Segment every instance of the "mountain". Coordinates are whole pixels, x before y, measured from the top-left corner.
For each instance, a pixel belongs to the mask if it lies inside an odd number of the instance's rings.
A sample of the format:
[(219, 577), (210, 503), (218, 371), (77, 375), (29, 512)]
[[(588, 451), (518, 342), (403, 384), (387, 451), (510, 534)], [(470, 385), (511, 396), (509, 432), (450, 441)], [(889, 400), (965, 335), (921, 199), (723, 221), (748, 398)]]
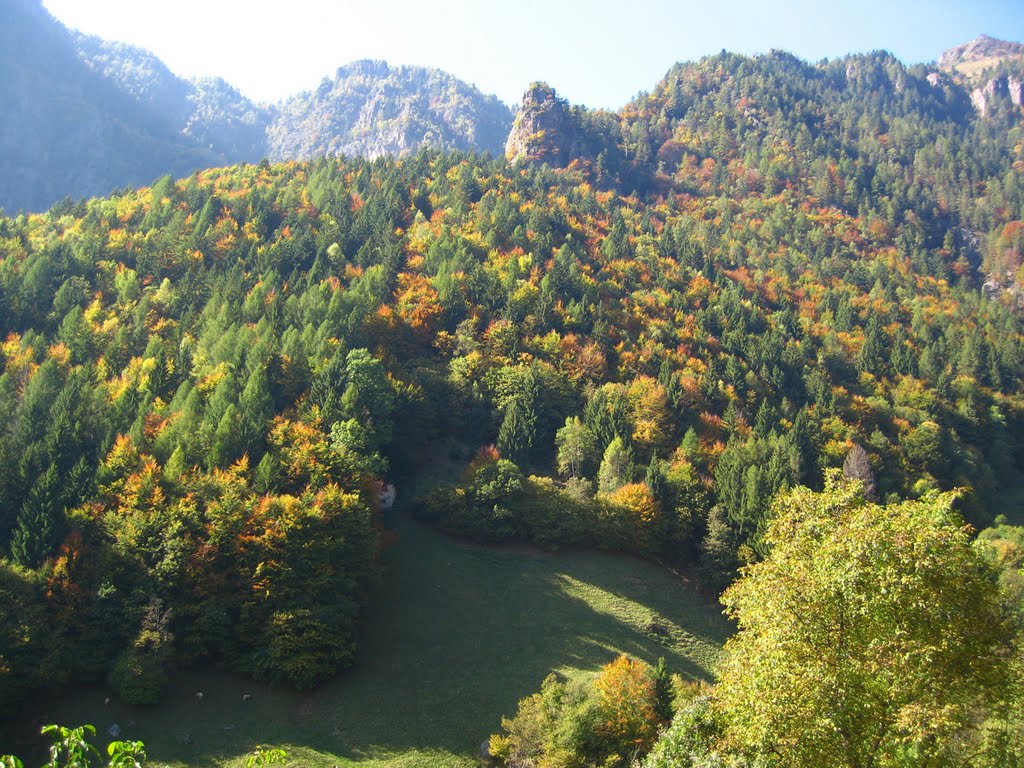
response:
[(325, 78), (317, 89), (292, 96), (277, 105), (257, 105), (220, 78), (185, 80), (174, 75), (157, 57), (143, 49), (90, 36), (74, 34), (80, 57), (94, 70), (136, 100), (165, 116), (176, 131), (225, 156), (229, 162), (255, 162), (265, 157), (275, 160), (301, 160), (323, 155), (345, 154), (372, 158), (385, 154), (406, 155), (423, 147), (499, 152), (513, 120), (510, 109), (497, 99), (439, 70), (417, 67), (390, 67), (382, 61), (359, 61), (338, 69), (333, 79)]
[(1004, 63), (1024, 63), (1024, 44), (1000, 40), (986, 35), (982, 35), (965, 44), (949, 49), (942, 54), (938, 63), (940, 69), (949, 73), (957, 73), (971, 80), (977, 81), (985, 70), (993, 68)]
[(486, 96), (474, 87), (436, 69), (406, 66), (392, 67), (381, 61), (360, 61), (338, 69), (333, 79), (325, 78), (316, 90), (299, 94), (281, 103), (267, 133), (268, 154), (271, 159), (306, 159), (317, 156), (346, 154), (374, 158), (385, 154), (406, 155), (424, 147), (452, 150), (481, 150), (500, 154), (512, 122), (511, 110), (494, 96)]
[(338, 69), (333, 79), (326, 78), (317, 89), (292, 96), (277, 105), (257, 105), (220, 78), (188, 80), (177, 77), (153, 54), (140, 48), (72, 32), (81, 60), (127, 95), (164, 117), (175, 131), (224, 156), (227, 162), (255, 162), (265, 157), (275, 160), (307, 159), (322, 155), (348, 154), (373, 158), (385, 154), (406, 155), (423, 147), (464, 150), (485, 150), (498, 154), (511, 126), (511, 110), (497, 99), (439, 70), (417, 67), (390, 67), (381, 61), (360, 61)]
[(44, 9), (39, 0), (0, 0), (5, 22), (0, 32), (0, 109), (10, 118), (0, 130), (0, 208), (11, 210), (43, 210), (61, 198), (101, 195), (119, 186), (144, 184), (166, 173), (181, 177), (201, 168), (271, 158), (279, 161), (342, 153), (361, 156), (406, 155), (423, 147), (501, 152), (512, 122), (512, 111), (499, 100), (443, 72), (421, 67), (390, 67), (382, 62), (360, 61), (343, 68), (313, 91), (290, 97), (278, 105), (255, 104), (221, 78), (183, 79), (171, 72), (161, 60), (147, 50), (67, 30)]
[[(1024, 105), (1024, 44), (999, 40), (986, 35), (982, 35), (972, 41), (945, 51), (939, 59), (938, 66), (941, 72), (969, 90), (972, 105), (981, 116), (988, 118), (1000, 105), (1018, 107)], [(932, 84), (938, 84), (939, 72), (932, 76)]]
[(116, 85), (121, 91), (163, 117), (175, 131), (222, 155), (228, 163), (256, 162), (266, 156), (266, 128), (272, 116), (270, 108), (255, 104), (221, 78), (183, 79), (173, 74), (159, 58), (144, 49), (72, 31), (72, 36), (80, 57), (91, 69)]
[[(983, 36), (944, 53), (936, 65), (906, 66), (888, 54), (875, 53), (810, 64), (778, 51), (754, 58), (726, 56), (676, 65), (651, 92), (614, 113), (567, 104), (545, 83), (531, 85), (516, 118), (504, 103), (439, 70), (362, 60), (343, 67), (313, 90), (293, 96), (276, 105), (256, 104), (220, 78), (189, 80), (177, 76), (149, 51), (67, 31), (34, 0), (0, 0), (9, 19), (0, 32), (0, 63), (7, 74), (0, 88), (0, 107), (12, 117), (0, 131), (0, 208), (39, 210), (66, 196), (81, 197), (105, 193), (116, 187), (144, 183), (167, 173), (181, 177), (198, 168), (261, 160), (301, 160), (325, 155), (406, 156), (422, 148), (485, 151), (515, 159), (589, 169), (598, 184), (640, 190), (669, 181), (679, 158), (701, 163), (709, 148), (693, 144), (693, 136), (715, 132), (705, 140), (719, 142), (725, 129), (743, 143), (759, 144), (785, 124), (789, 139), (800, 139), (799, 122), (838, 158), (854, 162), (871, 136), (863, 131), (862, 118), (891, 108), (898, 117), (965, 128), (975, 116), (1011, 121), (1024, 100), (1024, 45)], [(784, 164), (775, 163), (768, 177), (778, 177)], [(708, 62), (720, 62), (724, 70), (708, 71)]]
[(49, 16), (37, 0), (2, 0), (4, 23), (0, 28), (0, 71), (4, 72), (0, 103), (5, 119), (0, 127), (0, 208), (41, 210), (66, 195), (87, 196), (106, 193), (116, 186), (143, 183), (165, 173), (184, 175), (195, 169), (224, 162), (223, 156), (172, 130), (162, 115), (129, 96), (79, 59), (74, 42), (66, 29)]
[[(855, 164), (865, 151), (876, 151), (875, 138), (885, 124), (906, 120), (948, 131), (961, 131), (972, 119), (970, 94), (963, 85), (924, 67), (908, 67), (888, 53), (860, 54), (812, 65), (780, 50), (753, 57), (724, 53), (695, 62), (676, 63), (653, 89), (614, 113), (567, 105), (548, 84), (536, 83), (525, 93), (506, 146), (508, 159), (544, 162), (555, 167), (590, 166), (598, 179), (617, 184), (622, 190), (670, 187), (684, 168), (716, 158), (719, 163), (742, 161), (746, 155), (771, 152), (777, 161), (761, 163), (758, 182), (776, 188), (818, 156)], [(878, 131), (867, 130), (863, 120), (878, 121)]]

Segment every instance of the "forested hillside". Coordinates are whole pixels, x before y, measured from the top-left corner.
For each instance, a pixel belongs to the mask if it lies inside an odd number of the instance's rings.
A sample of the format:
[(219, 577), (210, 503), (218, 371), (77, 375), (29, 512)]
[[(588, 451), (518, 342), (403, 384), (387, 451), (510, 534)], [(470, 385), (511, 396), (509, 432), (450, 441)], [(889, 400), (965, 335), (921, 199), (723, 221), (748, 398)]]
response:
[(725, 54), (674, 67), (654, 89), (615, 114), (568, 107), (545, 85), (532, 88), (526, 109), (556, 109), (556, 127), (509, 159), (428, 149), (403, 159), (320, 158), (306, 163), (239, 165), (93, 200), (59, 204), (46, 213), (0, 219), (0, 413), (0, 659), (0, 703), (7, 709), (37, 686), (105, 676), (128, 701), (154, 700), (170, 667), (214, 658), (262, 679), (307, 687), (351, 663), (358, 613), (376, 573), (375, 507), (380, 480), (417, 476), (419, 458), (442, 447), (466, 469), (455, 483), (436, 483), (414, 503), (420, 516), (444, 529), (483, 541), (530, 540), (549, 546), (572, 543), (635, 552), (689, 569), (710, 592), (730, 584), (740, 565), (771, 557), (771, 499), (798, 485), (822, 489), (827, 468), (843, 468), (873, 502), (937, 504), (933, 490), (965, 489), (957, 508), (977, 529), (994, 523), (1000, 491), (1017, 482), (1022, 463), (1024, 353), (1018, 288), (1024, 239), (1024, 131), (1020, 106), (997, 93), (981, 117), (963, 86), (880, 53), (811, 65), (781, 52), (754, 58)]

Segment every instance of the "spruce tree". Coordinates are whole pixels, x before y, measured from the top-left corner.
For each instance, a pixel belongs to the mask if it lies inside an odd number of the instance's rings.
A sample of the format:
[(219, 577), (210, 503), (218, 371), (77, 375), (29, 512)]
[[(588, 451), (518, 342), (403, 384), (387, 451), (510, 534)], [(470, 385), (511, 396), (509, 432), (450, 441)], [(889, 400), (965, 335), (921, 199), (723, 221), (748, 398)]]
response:
[(52, 551), (61, 536), (63, 524), (63, 506), (56, 467), (51, 465), (38, 479), (31, 488), (20, 511), (11, 541), (11, 558), (20, 565), (31, 568), (38, 567)]

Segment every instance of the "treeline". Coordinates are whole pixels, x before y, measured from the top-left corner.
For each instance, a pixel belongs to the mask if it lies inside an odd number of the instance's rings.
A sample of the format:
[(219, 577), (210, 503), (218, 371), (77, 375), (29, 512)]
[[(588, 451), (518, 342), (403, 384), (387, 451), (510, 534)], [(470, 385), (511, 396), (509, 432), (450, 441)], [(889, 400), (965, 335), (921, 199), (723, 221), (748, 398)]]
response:
[[(87, 202), (65, 202), (43, 215), (0, 218), (0, 477), (1, 627), (0, 699), (8, 705), (36, 685), (108, 676), (122, 692), (155, 690), (170, 665), (221, 658), (255, 674), (307, 686), (348, 662), (376, 551), (372, 508), (379, 479), (412, 475), (421, 456), (442, 448), (467, 469), (462, 478), (424, 495), (420, 511), (448, 529), (490, 540), (513, 537), (631, 549), (700, 568), (709, 583), (726, 585), (738, 564), (762, 558), (771, 497), (796, 483), (820, 488), (823, 468), (842, 466), (852, 451), (883, 502), (964, 486), (963, 512), (979, 528), (993, 521), (993, 502), (1020, 468), (1022, 334), (1014, 293), (981, 290), (980, 254), (995, 247), (1005, 265), (1019, 258), (1021, 241), (1003, 236), (1024, 218), (1012, 171), (1020, 153), (1017, 122), (987, 123), (942, 112), (910, 71), (894, 70), (898, 87), (867, 114), (890, 122), (839, 142), (854, 107), (827, 119), (791, 121), (780, 104), (770, 130), (698, 119), (704, 99), (730, 104), (741, 85), (765, 100), (773, 82), (783, 95), (833, 86), (839, 71), (725, 56), (679, 71), (639, 104), (635, 115), (651, 136), (694, 134), (691, 148), (651, 163), (651, 184), (631, 195), (606, 184), (586, 164), (560, 171), (473, 155), (425, 152), (403, 161), (326, 159), (304, 164), (236, 166)], [(848, 163), (827, 172), (847, 198), (817, 193), (820, 165), (800, 159), (820, 152)], [(781, 177), (762, 166), (782, 141), (800, 148)], [(958, 139), (948, 152), (928, 152), (938, 133)], [(793, 102), (810, 111), (833, 109), (809, 97)], [(907, 161), (919, 192), (904, 191)]]

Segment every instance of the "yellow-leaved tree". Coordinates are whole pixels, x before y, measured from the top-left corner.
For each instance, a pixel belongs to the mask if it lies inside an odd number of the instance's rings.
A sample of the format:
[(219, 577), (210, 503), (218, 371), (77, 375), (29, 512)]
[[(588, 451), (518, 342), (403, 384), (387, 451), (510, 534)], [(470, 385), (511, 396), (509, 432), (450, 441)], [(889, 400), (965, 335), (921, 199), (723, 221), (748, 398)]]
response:
[(715, 700), (724, 719), (727, 749), (768, 756), (791, 768), (830, 766), (849, 768), (975, 765), (968, 759), (980, 722), (1005, 699), (1014, 628), (991, 570), (971, 542), (970, 531), (954, 508), (957, 493), (930, 494), (919, 500), (881, 506), (865, 501), (858, 484), (843, 484), (837, 472), (830, 475), (823, 493), (798, 488), (778, 498), (765, 537), (769, 552), (764, 561), (747, 567), (721, 598), (740, 630), (727, 644)]

